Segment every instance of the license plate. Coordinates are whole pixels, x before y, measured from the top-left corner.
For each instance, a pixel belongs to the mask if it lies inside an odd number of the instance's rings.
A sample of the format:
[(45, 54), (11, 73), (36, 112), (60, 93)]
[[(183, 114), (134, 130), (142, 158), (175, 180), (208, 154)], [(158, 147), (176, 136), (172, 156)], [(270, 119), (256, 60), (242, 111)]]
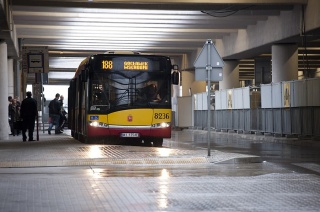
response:
[(122, 133), (121, 132), (120, 137), (140, 137), (139, 133)]

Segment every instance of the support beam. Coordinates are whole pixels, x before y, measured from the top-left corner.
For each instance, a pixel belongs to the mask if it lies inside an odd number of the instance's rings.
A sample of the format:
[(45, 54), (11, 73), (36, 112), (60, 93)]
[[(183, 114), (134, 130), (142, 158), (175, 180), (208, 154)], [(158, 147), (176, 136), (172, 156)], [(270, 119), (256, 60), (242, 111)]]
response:
[(216, 10), (223, 9), (231, 4), (238, 5), (243, 5), (247, 6), (251, 5), (260, 6), (267, 8), (273, 5), (279, 7), (280, 5), (287, 6), (296, 5), (307, 4), (308, 0), (160, 0), (140, 0), (136, 1), (128, 0), (103, 0), (95, 1), (81, 0), (83, 1), (75, 0), (66, 1), (62, 0), (41, 0), (43, 1), (35, 0), (15, 0), (12, 5), (27, 6), (49, 6), (72, 7), (99, 8), (103, 8), (132, 9), (144, 9), (167, 10)]

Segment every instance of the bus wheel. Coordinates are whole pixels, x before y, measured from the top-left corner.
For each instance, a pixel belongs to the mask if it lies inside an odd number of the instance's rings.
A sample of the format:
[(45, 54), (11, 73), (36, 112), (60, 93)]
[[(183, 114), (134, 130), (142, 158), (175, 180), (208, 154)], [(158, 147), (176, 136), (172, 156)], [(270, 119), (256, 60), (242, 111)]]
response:
[(156, 147), (162, 147), (163, 143), (163, 138), (153, 138), (153, 146)]
[(142, 142), (142, 139), (129, 139), (131, 140), (127, 139), (126, 142), (128, 145), (137, 146), (141, 146)]
[(152, 145), (152, 139), (148, 138), (142, 140), (144, 140), (144, 146), (151, 147)]

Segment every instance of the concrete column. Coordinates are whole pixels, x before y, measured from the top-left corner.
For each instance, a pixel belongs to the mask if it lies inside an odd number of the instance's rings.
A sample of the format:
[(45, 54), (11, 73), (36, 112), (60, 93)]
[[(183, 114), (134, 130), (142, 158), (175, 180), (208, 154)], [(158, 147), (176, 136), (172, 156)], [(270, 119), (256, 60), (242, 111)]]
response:
[(268, 84), (272, 82), (271, 69), (272, 71), (271, 62), (271, 57), (264, 57), (260, 58), (255, 58), (254, 65), (254, 71), (255, 81), (255, 85), (258, 86), (261, 84)]
[(0, 140), (8, 140), (10, 131), (9, 132), (8, 113), (8, 100), (7, 102), (8, 96), (8, 67), (7, 48), (7, 44), (3, 42), (4, 43), (0, 43), (0, 94), (0, 101), (1, 99), (0, 108), (0, 115), (1, 119), (0, 120)]
[(298, 78), (298, 46), (295, 44), (278, 44), (272, 46), (272, 82), (277, 82), (286, 81), (297, 80)]
[(193, 71), (183, 71), (181, 72), (182, 86), (182, 96), (190, 96), (192, 92), (191, 87), (192, 89), (192, 84), (195, 80), (195, 72)]
[(23, 98), (21, 96), (21, 71), (23, 71), (19, 68), (21, 67), (20, 65), (21, 61), (20, 63), (19, 61), (15, 63), (16, 67), (16, 69), (14, 71), (15, 75), (14, 73), (15, 78), (14, 76), (15, 91), (15, 95), (19, 97), (21, 102)]
[(239, 62), (236, 60), (226, 60), (224, 61), (223, 76), (223, 80), (219, 82), (219, 89), (229, 89), (236, 88), (240, 87), (239, 76)]
[(215, 41), (215, 45), (216, 49), (218, 52), (221, 58), (222, 57), (224, 56), (224, 47), (225, 49), (224, 44), (222, 40), (223, 39), (216, 39)]
[(13, 63), (13, 59), (8, 59), (8, 64), (7, 62), (8, 70), (7, 68), (8, 72), (8, 95), (13, 97), (13, 99), (15, 95), (14, 94), (14, 78)]

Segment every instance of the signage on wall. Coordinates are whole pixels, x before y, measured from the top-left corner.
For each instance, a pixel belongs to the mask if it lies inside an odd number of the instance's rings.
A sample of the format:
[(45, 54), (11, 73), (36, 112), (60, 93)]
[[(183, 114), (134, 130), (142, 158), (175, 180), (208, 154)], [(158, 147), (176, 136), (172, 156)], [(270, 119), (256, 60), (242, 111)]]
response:
[(283, 107), (290, 107), (290, 82), (284, 82), (282, 83), (283, 87), (283, 92), (282, 90), (283, 96)]
[(49, 71), (48, 46), (39, 46), (35, 47), (31, 46), (23, 46), (22, 49), (22, 71), (26, 73), (48, 73)]

